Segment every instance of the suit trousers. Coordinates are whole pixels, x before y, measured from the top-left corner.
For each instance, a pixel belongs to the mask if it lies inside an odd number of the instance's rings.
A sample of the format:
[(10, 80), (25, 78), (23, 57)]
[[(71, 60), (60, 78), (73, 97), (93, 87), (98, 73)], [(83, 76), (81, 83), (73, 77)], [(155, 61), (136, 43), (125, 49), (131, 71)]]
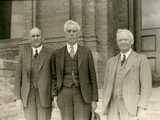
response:
[(33, 88), (32, 87), (29, 95), (27, 108), (26, 106), (24, 109), (24, 113), (26, 120), (50, 120), (51, 118), (51, 111), (52, 111), (51, 107), (47, 107), (47, 108), (41, 106), (40, 103), (40, 99), (38, 89)]
[(91, 111), (91, 104), (89, 103), (85, 103), (81, 94), (81, 91), (79, 87), (63, 87), (59, 94), (58, 95), (57, 99), (57, 103), (61, 113), (61, 116), (62, 120), (88, 120), (90, 119)]
[(127, 110), (125, 106), (125, 105), (124, 101), (122, 97), (118, 98), (113, 99), (112, 97), (109, 107), (109, 109), (107, 119), (108, 120), (137, 120), (139, 119), (135, 116), (130, 114)]

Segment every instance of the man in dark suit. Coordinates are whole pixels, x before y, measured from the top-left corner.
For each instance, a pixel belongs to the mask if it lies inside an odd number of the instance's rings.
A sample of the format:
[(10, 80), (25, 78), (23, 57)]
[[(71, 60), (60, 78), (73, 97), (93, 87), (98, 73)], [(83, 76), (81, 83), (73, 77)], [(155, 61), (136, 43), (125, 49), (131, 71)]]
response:
[(19, 63), (18, 63), (16, 75), (15, 84), (15, 93), (17, 97), (17, 104), (22, 104), (24, 109), (24, 112), (26, 120), (50, 120), (51, 116), (52, 95), (51, 90), (52, 90), (51, 71), (50, 67), (51, 68), (50, 64), (51, 60), (51, 54), (52, 56), (51, 50), (50, 50), (42, 45), (42, 41), (41, 30), (38, 28), (33, 28), (30, 32), (30, 40), (31, 44), (24, 47), (22, 51), (20, 51)]
[(151, 76), (151, 72), (149, 63), (147, 59), (144, 55), (141, 55), (132, 50), (131, 46), (133, 45), (134, 41), (133, 35), (132, 34), (129, 30), (123, 29), (119, 29), (117, 32), (117, 43), (120, 50), (120, 54), (109, 59), (107, 63), (104, 81), (104, 86), (103, 107), (102, 105), (104, 114), (106, 114), (108, 119), (106, 120), (136, 120), (140, 118), (141, 114), (147, 107), (147, 103), (151, 94), (151, 87), (152, 83)]
[(69, 20), (65, 22), (64, 27), (65, 36), (67, 41), (67, 45), (62, 48), (58, 49), (53, 55), (52, 60), (52, 67), (54, 80), (56, 81), (57, 91), (57, 102), (58, 106), (60, 109), (62, 120), (88, 120), (91, 116), (91, 111), (94, 112), (97, 106), (96, 102), (98, 101), (98, 93), (96, 77), (95, 69), (92, 54), (89, 48), (82, 46), (78, 45), (78, 41), (79, 37), (80, 27), (78, 23), (74, 21), (70, 20)]

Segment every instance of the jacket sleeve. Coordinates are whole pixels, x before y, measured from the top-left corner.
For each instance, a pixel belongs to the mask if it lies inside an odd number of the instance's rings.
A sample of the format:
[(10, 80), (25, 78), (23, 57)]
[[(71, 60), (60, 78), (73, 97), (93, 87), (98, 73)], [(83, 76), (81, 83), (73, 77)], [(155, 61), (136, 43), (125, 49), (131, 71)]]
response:
[(140, 97), (139, 101), (138, 106), (142, 108), (146, 108), (147, 106), (148, 101), (150, 96), (151, 96), (152, 80), (151, 71), (149, 63), (146, 57), (144, 56), (142, 56), (140, 64), (140, 79), (139, 77), (140, 81), (140, 92), (139, 90)]
[(57, 96), (57, 81), (56, 68), (56, 55), (54, 51), (51, 57), (51, 67), (52, 81), (52, 96)]
[(102, 101), (102, 113), (106, 115), (107, 113), (107, 105), (108, 105), (106, 101), (108, 101), (105, 99), (108, 99), (106, 93), (108, 92), (107, 88), (108, 90), (108, 81), (109, 67), (109, 62), (107, 61), (105, 69), (104, 78), (103, 90), (103, 94), (102, 98), (103, 96)]
[(97, 81), (95, 69), (93, 57), (91, 52), (90, 49), (88, 54), (89, 60), (89, 72), (90, 76), (89, 74), (90, 78), (92, 87), (92, 101), (98, 101), (98, 90)]
[(20, 51), (20, 54), (18, 58), (18, 63), (16, 65), (16, 70), (15, 74), (16, 72), (15, 77), (15, 83), (14, 86), (15, 84), (14, 88), (14, 92), (17, 98), (17, 99), (21, 99), (21, 92), (22, 78), (22, 51)]

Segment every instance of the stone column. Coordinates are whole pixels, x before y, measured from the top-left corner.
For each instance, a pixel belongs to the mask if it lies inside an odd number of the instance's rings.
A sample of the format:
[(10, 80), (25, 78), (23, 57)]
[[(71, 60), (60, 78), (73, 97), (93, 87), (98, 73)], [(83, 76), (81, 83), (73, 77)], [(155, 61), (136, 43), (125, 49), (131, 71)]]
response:
[(64, 39), (63, 26), (64, 26), (64, 22), (69, 19), (69, 0), (37, 0), (37, 4), (36, 11), (37, 9), (36, 16), (36, 22), (38, 26), (42, 29), (44, 37), (46, 38), (54, 41), (55, 38), (56, 40), (63, 37)]
[(96, 50), (96, 41), (95, 28), (96, 20), (95, 22), (96, 15), (95, 6), (96, 8), (95, 4), (95, 0), (83, 0), (83, 7), (82, 5), (83, 12), (82, 21), (83, 19), (83, 23), (82, 27), (83, 29), (82, 33), (83, 31), (83, 36), (86, 44), (89, 46), (90, 46)]
[(26, 30), (26, 26), (25, 22), (26, 20), (25, 15), (26, 13), (24, 1), (12, 1), (12, 8), (11, 12), (12, 10), (11, 16), (12, 14), (11, 19), (11, 38), (22, 38), (25, 34)]
[(70, 0), (70, 19), (77, 21), (80, 25), (81, 27), (83, 23), (82, 22), (82, 18), (83, 14), (82, 10), (83, 12), (82, 7), (82, 0)]
[(19, 119), (24, 120), (23, 111), (17, 108), (16, 104), (15, 99), (16, 98), (13, 92), (14, 87), (15, 73), (15, 66), (17, 62), (14, 60), (12, 60), (0, 59), (0, 111), (1, 109), (0, 115), (0, 119), (4, 120), (8, 119), (6, 120), (17, 120)]
[[(108, 52), (109, 52), (108, 48), (110, 45), (108, 41), (108, 32), (110, 31), (108, 23), (108, 7), (109, 5), (108, 0), (95, 0), (95, 17), (96, 15), (95, 22), (95, 30), (96, 34), (95, 32), (97, 39), (97, 44), (96, 49), (97, 49), (96, 53), (97, 63), (97, 75), (98, 83), (100, 90), (103, 86), (104, 74), (105, 68), (105, 64), (108, 59)], [(100, 93), (100, 98), (101, 96), (101, 91)]]
[(109, 25), (108, 32), (108, 37), (109, 49), (108, 47), (109, 52), (108, 52), (110, 57), (111, 56), (112, 56), (118, 53), (119, 51), (118, 46), (117, 48), (116, 37), (116, 32), (118, 28), (125, 29), (123, 28), (128, 29), (129, 27), (129, 22), (128, 17), (129, 19), (128, 12), (128, 0), (108, 0), (108, 27)]
[(35, 2), (37, 1), (31, 0), (25, 0), (24, 3), (25, 7), (24, 5), (25, 12), (24, 16), (25, 14), (25, 36), (23, 37), (28, 38), (30, 29), (35, 26), (36, 26), (36, 3)]

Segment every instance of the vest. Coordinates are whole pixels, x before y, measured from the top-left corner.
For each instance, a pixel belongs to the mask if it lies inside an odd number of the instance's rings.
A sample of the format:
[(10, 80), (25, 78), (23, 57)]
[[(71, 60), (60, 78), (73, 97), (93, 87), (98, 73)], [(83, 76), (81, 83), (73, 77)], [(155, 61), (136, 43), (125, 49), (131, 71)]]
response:
[(30, 62), (32, 62), (31, 67), (31, 88), (38, 88), (37, 81), (38, 83), (38, 76), (39, 76), (38, 72), (38, 68), (40, 60), (40, 56), (39, 54), (36, 58), (32, 57), (32, 61)]
[(71, 58), (67, 50), (67, 48), (65, 52), (64, 67), (64, 77), (63, 86), (70, 87), (74, 86), (73, 85), (77, 87), (79, 86), (79, 82), (78, 67), (78, 56), (77, 52), (78, 53), (77, 51), (75, 55), (74, 58)]
[(115, 81), (114, 88), (113, 97), (116, 98), (122, 98), (122, 94), (123, 84), (123, 77), (122, 79), (125, 68), (126, 64), (126, 60), (125, 62), (121, 67), (121, 60), (119, 59), (118, 61), (116, 74), (115, 77)]

